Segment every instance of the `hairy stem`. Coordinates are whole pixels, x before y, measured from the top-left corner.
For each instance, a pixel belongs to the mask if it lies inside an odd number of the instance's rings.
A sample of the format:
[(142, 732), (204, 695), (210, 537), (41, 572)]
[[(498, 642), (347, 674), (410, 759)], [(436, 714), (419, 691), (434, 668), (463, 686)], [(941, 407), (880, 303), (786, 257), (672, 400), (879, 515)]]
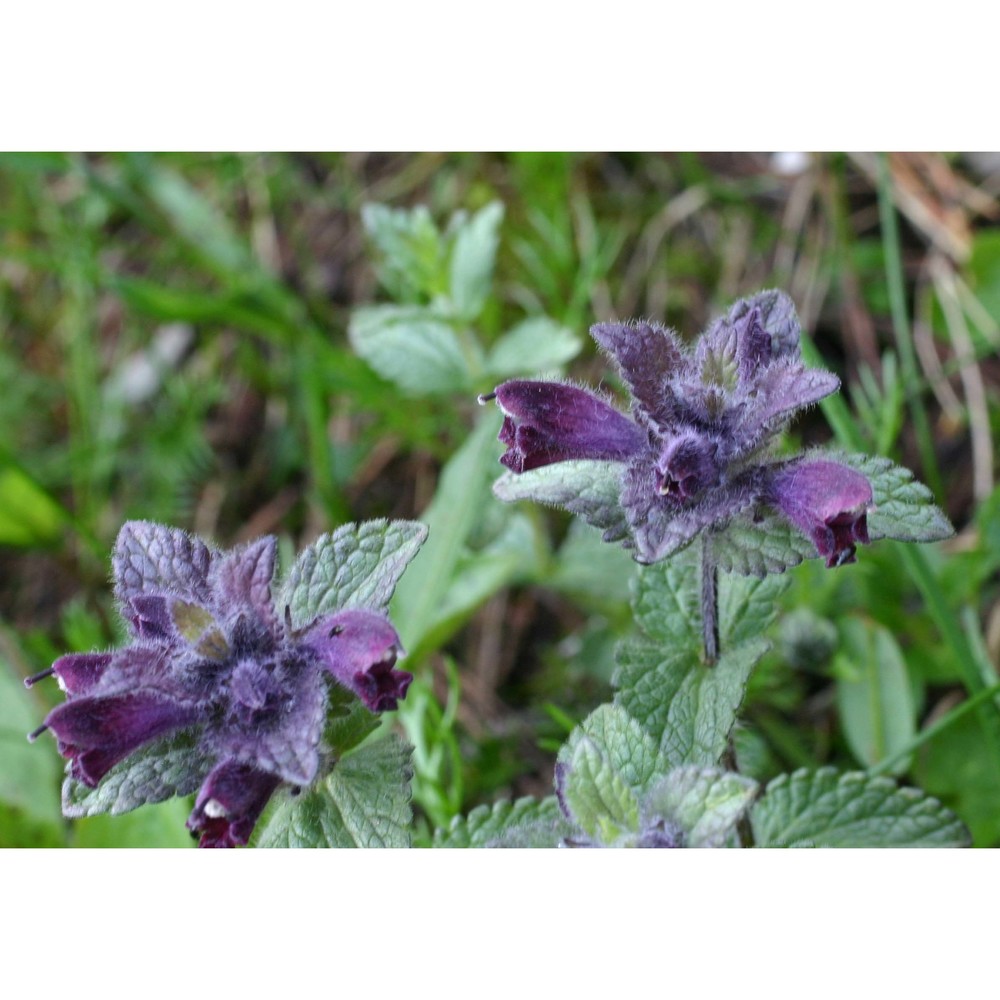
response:
[(701, 594), (702, 624), (705, 659), (708, 666), (714, 665), (719, 655), (718, 600), (718, 571), (712, 555), (712, 542), (710, 533), (705, 532), (702, 539)]

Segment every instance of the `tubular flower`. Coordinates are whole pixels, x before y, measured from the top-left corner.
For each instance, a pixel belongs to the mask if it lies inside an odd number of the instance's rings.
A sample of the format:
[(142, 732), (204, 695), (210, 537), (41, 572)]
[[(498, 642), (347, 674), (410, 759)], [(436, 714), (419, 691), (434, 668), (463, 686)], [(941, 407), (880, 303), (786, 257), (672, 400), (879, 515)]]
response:
[(801, 461), (790, 463), (774, 476), (770, 486), (772, 501), (789, 520), (812, 539), (820, 555), (826, 558), (827, 567), (832, 567), (855, 561), (856, 542), (868, 543), (867, 512), (872, 503), (872, 487), (863, 475), (833, 462), (825, 461)]
[(186, 773), (201, 788), (187, 825), (205, 848), (245, 845), (258, 819), (278, 785), (306, 786), (318, 776), (329, 679), (352, 690), (371, 711), (394, 709), (413, 677), (394, 667), (400, 644), (396, 631), (381, 613), (361, 609), (341, 610), (293, 630), (288, 610), (279, 616), (271, 597), (277, 540), (265, 537), (228, 552), (217, 551), (181, 531), (145, 522), (128, 522), (119, 533), (112, 560), (116, 600), (133, 636), (130, 644), (113, 652), (65, 655), (26, 684), (54, 675), (66, 694), (66, 702), (52, 710), (32, 739), (48, 728), (56, 735), (59, 752), (69, 760), (69, 779), (94, 789), (115, 766), (146, 745), (185, 731), (193, 737)]
[(480, 400), (496, 399), (505, 417), (498, 439), (508, 447), (500, 462), (516, 473), (578, 458), (621, 463), (620, 503), (627, 525), (626, 545), (640, 562), (655, 562), (682, 548), (704, 529), (720, 527), (738, 515), (752, 516), (760, 506), (770, 506), (811, 539), (831, 567), (853, 559), (855, 542), (867, 542), (865, 512), (872, 502), (871, 487), (863, 475), (836, 462), (782, 463), (766, 459), (767, 447), (795, 414), (837, 390), (840, 382), (832, 373), (804, 368), (799, 355), (799, 326), (792, 302), (783, 292), (769, 291), (736, 303), (726, 316), (714, 322), (693, 348), (686, 348), (668, 329), (649, 322), (605, 323), (593, 326), (590, 334), (615, 363), (631, 397), (631, 417), (624, 415), (592, 392), (560, 383), (510, 381)]

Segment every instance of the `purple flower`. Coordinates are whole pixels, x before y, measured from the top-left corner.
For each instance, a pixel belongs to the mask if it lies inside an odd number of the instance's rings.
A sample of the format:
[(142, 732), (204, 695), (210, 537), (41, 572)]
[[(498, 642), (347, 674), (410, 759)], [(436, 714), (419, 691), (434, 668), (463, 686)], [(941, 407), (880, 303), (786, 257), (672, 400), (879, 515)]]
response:
[(867, 479), (859, 473), (832, 461), (803, 461), (786, 464), (773, 478), (770, 485), (772, 502), (792, 523), (811, 538), (821, 556), (825, 557), (827, 566), (832, 567), (855, 561), (855, 546), (857, 542), (868, 543), (867, 512), (872, 503), (872, 488)]
[(46, 671), (27, 680), (28, 685), (54, 675), (68, 697), (31, 737), (51, 728), (75, 781), (94, 789), (114, 767), (142, 747), (184, 730), (196, 737), (188, 768), (202, 784), (188, 826), (207, 848), (245, 844), (270, 797), (280, 784), (307, 786), (318, 776), (329, 679), (352, 690), (371, 711), (394, 710), (413, 677), (394, 666), (401, 647), (397, 633), (382, 613), (357, 607), (325, 614), (295, 629), (287, 608), (279, 615), (271, 598), (277, 540), (269, 536), (228, 552), (214, 550), (183, 532), (145, 522), (131, 522), (122, 527), (112, 556), (115, 592), (122, 615), (131, 627), (132, 643), (114, 652), (63, 655)]
[(505, 417), (498, 439), (508, 447), (500, 461), (516, 474), (564, 460), (581, 459), (623, 460), (642, 446), (643, 434), (634, 423), (591, 392), (560, 383), (513, 380), (498, 387), (495, 393), (481, 397), (481, 403), (495, 398)]
[(839, 379), (827, 372), (805, 368), (799, 358), (799, 328), (792, 301), (782, 292), (770, 291), (736, 303), (725, 317), (715, 321), (692, 349), (682, 345), (671, 331), (650, 322), (597, 324), (590, 334), (615, 363), (631, 395), (631, 419), (590, 391), (560, 383), (511, 381), (480, 400), (496, 399), (505, 416), (499, 440), (508, 446), (500, 461), (515, 473), (569, 460), (586, 459), (621, 463), (620, 503), (628, 530), (626, 542), (640, 562), (656, 562), (683, 547), (703, 530), (722, 527), (735, 516), (752, 516), (761, 505), (771, 505), (811, 538), (831, 566), (852, 560), (856, 541), (867, 542), (865, 512), (872, 502), (871, 488), (864, 476), (834, 462), (810, 463), (806, 467), (767, 460), (767, 446), (796, 413), (838, 389)]

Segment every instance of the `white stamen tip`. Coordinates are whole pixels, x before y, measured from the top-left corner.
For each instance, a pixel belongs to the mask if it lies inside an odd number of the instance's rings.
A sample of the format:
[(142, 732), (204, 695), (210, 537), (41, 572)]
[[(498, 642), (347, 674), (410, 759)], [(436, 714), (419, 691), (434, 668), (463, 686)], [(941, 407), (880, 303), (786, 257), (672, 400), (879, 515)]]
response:
[(216, 799), (211, 799), (204, 805), (204, 812), (207, 817), (211, 819), (222, 818), (226, 817), (227, 811), (225, 807)]

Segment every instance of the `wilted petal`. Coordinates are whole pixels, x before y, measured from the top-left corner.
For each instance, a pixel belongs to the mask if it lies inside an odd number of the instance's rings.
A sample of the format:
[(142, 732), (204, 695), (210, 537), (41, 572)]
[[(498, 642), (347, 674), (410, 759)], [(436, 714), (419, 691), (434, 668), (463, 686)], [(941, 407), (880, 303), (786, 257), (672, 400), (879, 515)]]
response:
[(398, 635), (386, 618), (371, 612), (360, 610), (347, 610), (320, 618), (303, 637), (304, 644), (316, 654), (322, 665), (339, 682), (354, 692), (372, 712), (395, 710), (398, 700), (404, 698), (412, 678), (411, 673), (393, 669), (401, 647)]
[(493, 395), (480, 398), (483, 402), (495, 397), (505, 417), (498, 439), (509, 448), (499, 461), (516, 473), (558, 462), (578, 459), (623, 460), (638, 452), (644, 446), (645, 436), (635, 423), (591, 392), (561, 383), (513, 380), (499, 386)]
[(826, 558), (827, 567), (832, 567), (855, 561), (855, 544), (869, 542), (866, 516), (873, 499), (872, 488), (866, 477), (851, 468), (829, 461), (801, 461), (786, 465), (776, 472), (770, 488), (770, 499), (790, 522), (812, 539), (820, 555)]
[(227, 848), (246, 844), (258, 819), (280, 782), (278, 777), (247, 764), (229, 760), (217, 765), (203, 783), (187, 825), (191, 831), (200, 834), (199, 848)]
[(60, 753), (73, 761), (74, 777), (91, 787), (95, 786), (114, 765), (144, 744), (175, 730), (191, 725), (200, 720), (196, 708), (145, 693), (101, 697), (84, 696), (55, 707), (45, 721), (59, 741)]
[(601, 348), (614, 359), (624, 380), (639, 406), (655, 421), (662, 424), (668, 423), (674, 416), (673, 398), (668, 381), (685, 362), (684, 352), (672, 332), (661, 326), (645, 322), (603, 323), (591, 327), (590, 334)]

